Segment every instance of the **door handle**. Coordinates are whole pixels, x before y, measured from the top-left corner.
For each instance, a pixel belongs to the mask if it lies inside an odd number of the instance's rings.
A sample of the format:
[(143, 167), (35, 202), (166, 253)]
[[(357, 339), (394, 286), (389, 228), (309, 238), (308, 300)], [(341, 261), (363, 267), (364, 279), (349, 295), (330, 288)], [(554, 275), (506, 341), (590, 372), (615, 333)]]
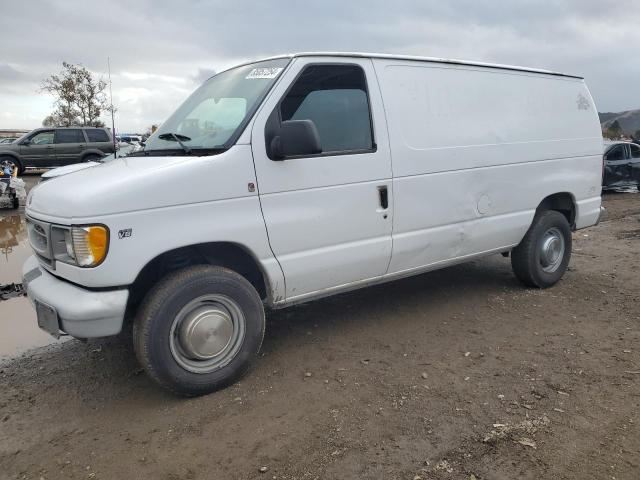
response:
[(382, 185), (384, 186), (378, 186), (379, 200), (380, 207), (385, 211), (388, 207), (388, 189), (386, 185)]
[(51, 150), (55, 148), (52, 146), (47, 146), (46, 148), (47, 150)]

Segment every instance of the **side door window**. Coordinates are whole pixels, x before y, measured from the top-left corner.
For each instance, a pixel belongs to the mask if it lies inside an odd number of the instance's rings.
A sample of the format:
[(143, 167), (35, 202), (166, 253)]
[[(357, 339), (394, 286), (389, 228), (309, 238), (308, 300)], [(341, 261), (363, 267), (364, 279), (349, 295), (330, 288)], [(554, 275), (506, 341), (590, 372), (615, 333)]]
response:
[(322, 151), (321, 155), (331, 155), (372, 151), (374, 147), (369, 101), (364, 72), (358, 65), (311, 65), (304, 70), (280, 103), (280, 121), (295, 120), (312, 120), (319, 134)]
[(106, 143), (111, 142), (107, 134), (104, 130), (98, 129), (86, 129), (85, 132), (88, 138), (88, 141), (92, 143), (100, 143), (104, 142)]
[(55, 143), (59, 144), (84, 143), (85, 139), (81, 129), (60, 129), (55, 131)]
[(48, 145), (54, 143), (54, 131), (43, 131), (45, 132), (40, 132), (31, 137), (30, 141), (32, 145)]

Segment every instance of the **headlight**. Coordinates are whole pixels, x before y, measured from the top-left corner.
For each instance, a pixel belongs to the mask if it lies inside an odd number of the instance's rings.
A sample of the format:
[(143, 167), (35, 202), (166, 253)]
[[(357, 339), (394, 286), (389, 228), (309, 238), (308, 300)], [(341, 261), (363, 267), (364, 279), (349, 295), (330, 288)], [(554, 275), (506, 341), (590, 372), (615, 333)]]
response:
[(104, 259), (107, 253), (109, 241), (109, 232), (107, 227), (100, 225), (89, 225), (91, 226), (71, 227), (52, 227), (52, 231), (54, 255), (57, 260), (67, 263), (75, 264), (82, 267), (93, 267), (99, 265)]

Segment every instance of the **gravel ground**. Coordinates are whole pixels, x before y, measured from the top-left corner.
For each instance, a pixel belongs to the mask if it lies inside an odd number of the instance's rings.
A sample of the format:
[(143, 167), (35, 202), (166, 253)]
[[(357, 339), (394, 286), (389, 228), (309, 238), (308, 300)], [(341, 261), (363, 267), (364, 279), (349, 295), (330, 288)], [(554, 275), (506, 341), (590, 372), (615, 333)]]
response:
[(0, 478), (89, 479), (141, 478), (158, 479), (551, 479), (640, 479), (640, 208), (640, 194), (606, 194), (607, 217), (599, 226), (574, 233), (574, 255), (565, 278), (555, 287), (544, 291), (524, 289), (513, 277), (508, 259), (498, 256), (268, 314), (268, 325), (261, 359), (240, 383), (204, 398), (178, 399), (155, 387), (137, 365), (125, 335), (119, 338), (84, 343), (73, 341), (42, 348), (0, 365)]

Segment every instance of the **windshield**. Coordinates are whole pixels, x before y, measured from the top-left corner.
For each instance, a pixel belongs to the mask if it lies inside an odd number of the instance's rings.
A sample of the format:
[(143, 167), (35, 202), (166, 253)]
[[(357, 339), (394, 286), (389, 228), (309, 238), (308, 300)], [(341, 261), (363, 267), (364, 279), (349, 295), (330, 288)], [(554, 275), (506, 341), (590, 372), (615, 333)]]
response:
[(290, 60), (286, 58), (259, 62), (234, 68), (216, 75), (208, 80), (192, 94), (146, 142), (145, 151), (182, 149), (186, 152), (199, 149), (212, 149), (227, 148), (235, 135), (245, 126), (280, 73)]

